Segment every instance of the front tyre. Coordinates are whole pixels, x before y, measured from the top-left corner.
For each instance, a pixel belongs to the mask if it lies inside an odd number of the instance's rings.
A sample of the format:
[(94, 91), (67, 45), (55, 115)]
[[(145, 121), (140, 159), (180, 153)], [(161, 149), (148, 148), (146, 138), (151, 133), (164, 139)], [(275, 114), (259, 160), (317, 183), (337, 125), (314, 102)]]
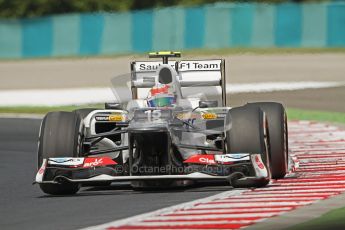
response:
[[(56, 157), (77, 157), (81, 155), (84, 127), (83, 122), (78, 114), (71, 112), (49, 112), (44, 118), (41, 124), (38, 151), (38, 167), (40, 167), (44, 159)], [(75, 194), (79, 190), (80, 186), (79, 184), (71, 183), (64, 183), (62, 184), (40, 184), (41, 190), (45, 193), (53, 195), (66, 195)]]
[(287, 118), (285, 110), (282, 104), (274, 102), (259, 102), (257, 103), (250, 103), (246, 106), (255, 107), (259, 107), (264, 111), (267, 116), (268, 124), (269, 135), (270, 155), (271, 174), (273, 179), (279, 179), (284, 178), (287, 172), (288, 156), (288, 137)]
[[(268, 134), (266, 124), (266, 115), (260, 108), (256, 107), (244, 106), (230, 109), (228, 114), (231, 118), (231, 128), (227, 132), (226, 139), (227, 149), (227, 153), (246, 153), (259, 154), (268, 171), (269, 169), (269, 165)], [(231, 176), (230, 180), (233, 187), (259, 187), (266, 186), (269, 182), (270, 177), (269, 172), (267, 177), (257, 178), (254, 171), (246, 175), (242, 175), (239, 173), (235, 173)], [(247, 179), (240, 179), (244, 176)]]

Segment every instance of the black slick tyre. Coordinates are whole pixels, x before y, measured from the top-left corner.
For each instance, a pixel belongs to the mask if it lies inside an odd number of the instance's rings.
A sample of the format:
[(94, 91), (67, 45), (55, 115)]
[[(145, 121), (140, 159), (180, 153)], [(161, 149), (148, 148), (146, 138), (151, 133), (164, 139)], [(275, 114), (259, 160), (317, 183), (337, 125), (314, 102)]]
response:
[[(269, 169), (267, 130), (265, 125), (266, 119), (265, 114), (260, 108), (256, 107), (243, 106), (231, 109), (230, 108), (229, 114), (231, 118), (231, 128), (227, 132), (227, 140), (226, 138), (227, 152), (230, 153), (256, 153), (260, 154), (263, 162), (268, 170)], [(267, 178), (256, 179), (256, 178), (244, 180), (241, 181), (239, 176), (237, 174), (235, 178), (236, 179), (231, 182), (233, 187), (259, 187), (266, 186), (269, 182), (269, 174)]]
[(251, 103), (247, 106), (254, 107), (259, 107), (264, 111), (267, 116), (268, 124), (269, 136), (270, 154), (270, 158), (271, 174), (273, 179), (279, 179), (284, 178), (287, 172), (288, 156), (288, 135), (287, 118), (285, 110), (282, 104), (274, 102), (260, 102), (256, 103)]
[[(56, 157), (76, 157), (80, 156), (84, 128), (82, 120), (78, 114), (71, 112), (49, 112), (44, 118), (41, 124), (38, 149), (38, 167), (40, 167), (44, 159)], [(40, 184), (41, 190), (45, 193), (53, 195), (64, 195), (75, 194), (79, 189), (80, 185), (72, 183), (65, 183), (61, 184)]]

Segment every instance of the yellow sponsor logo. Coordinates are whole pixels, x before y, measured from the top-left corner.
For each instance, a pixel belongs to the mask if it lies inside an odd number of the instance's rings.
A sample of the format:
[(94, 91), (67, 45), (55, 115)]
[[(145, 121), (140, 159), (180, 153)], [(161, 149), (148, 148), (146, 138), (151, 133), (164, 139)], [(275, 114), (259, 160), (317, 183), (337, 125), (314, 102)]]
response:
[(217, 114), (213, 113), (206, 113), (202, 114), (203, 119), (207, 120), (216, 119), (217, 118)]
[(109, 121), (122, 121), (123, 119), (123, 118), (122, 114), (113, 114), (115, 115), (110, 115), (109, 117)]

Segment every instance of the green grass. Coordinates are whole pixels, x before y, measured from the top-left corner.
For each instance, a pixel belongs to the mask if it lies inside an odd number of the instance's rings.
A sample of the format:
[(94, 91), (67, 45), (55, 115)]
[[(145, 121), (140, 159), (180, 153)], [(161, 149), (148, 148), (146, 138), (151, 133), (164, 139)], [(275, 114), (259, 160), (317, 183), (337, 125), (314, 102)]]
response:
[(305, 120), (324, 121), (336, 123), (345, 123), (345, 113), (335, 112), (315, 111), (310, 110), (294, 109), (290, 108), (292, 109), (287, 109), (288, 119), (291, 120)]
[(303, 230), (307, 229), (318, 230), (322, 230), (341, 229), (345, 229), (345, 223), (344, 219), (345, 215), (345, 207), (342, 208), (333, 210), (325, 214), (320, 217), (292, 227), (287, 229), (292, 230)]

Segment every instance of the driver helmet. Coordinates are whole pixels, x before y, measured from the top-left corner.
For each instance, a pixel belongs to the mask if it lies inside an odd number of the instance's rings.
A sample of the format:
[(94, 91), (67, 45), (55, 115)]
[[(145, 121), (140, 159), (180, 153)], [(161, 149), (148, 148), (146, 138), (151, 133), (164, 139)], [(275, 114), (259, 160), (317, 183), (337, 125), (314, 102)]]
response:
[(164, 84), (160, 84), (150, 89), (149, 94), (147, 98), (147, 102), (149, 107), (171, 107), (175, 105), (176, 103), (176, 97), (172, 90), (170, 85)]

